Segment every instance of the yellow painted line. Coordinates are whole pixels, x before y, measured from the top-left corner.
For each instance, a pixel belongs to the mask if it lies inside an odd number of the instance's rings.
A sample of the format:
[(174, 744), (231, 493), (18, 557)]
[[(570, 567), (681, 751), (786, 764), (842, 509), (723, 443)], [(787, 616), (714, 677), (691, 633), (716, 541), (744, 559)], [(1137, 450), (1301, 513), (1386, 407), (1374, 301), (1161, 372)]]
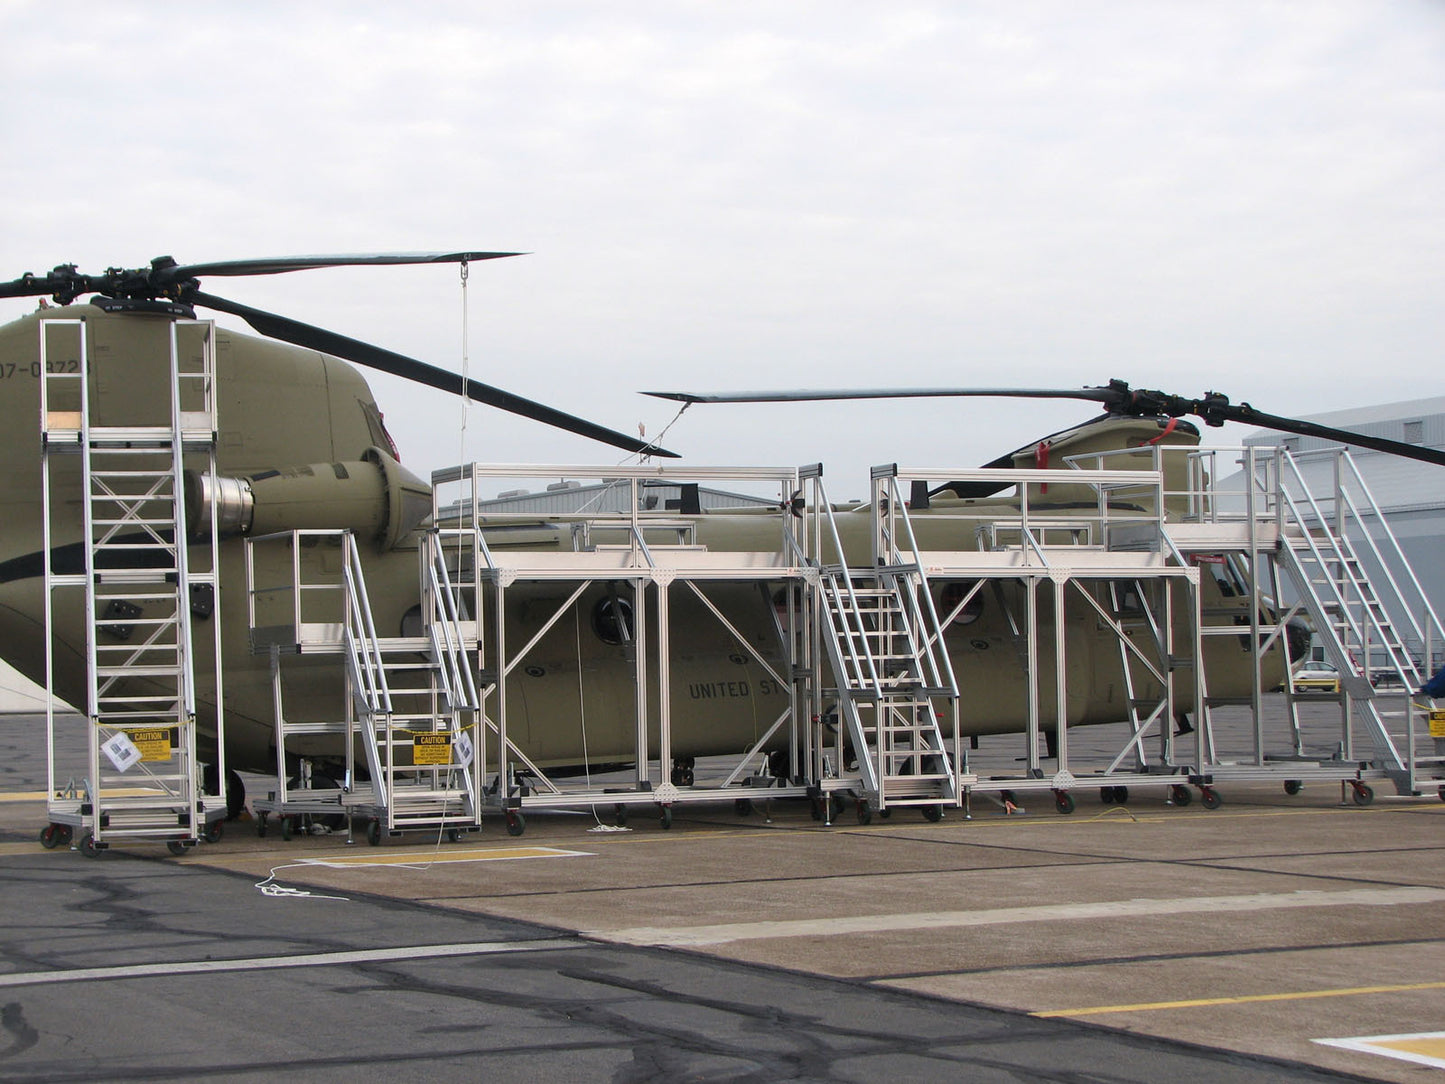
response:
[(12, 855), (38, 854), (44, 850), (38, 840), (31, 842), (0, 843), (0, 857)]
[(382, 850), (372, 853), (348, 855), (334, 858), (301, 858), (296, 864), (340, 869), (356, 867), (409, 867), (446, 864), (587, 856), (592, 856), (592, 852), (541, 846), (487, 849), (422, 851), (399, 852)]
[(1251, 995), (1118, 1005), (1085, 1007), (1033, 1012), (1028, 1015), (1041, 1018), (1079, 1016), (1164, 1010), (1254, 1003), (1369, 995), (1445, 988), (1445, 981), (1420, 983), (1402, 984)]
[(1420, 1033), (1312, 1040), (1318, 1044), (1390, 1057), (1436, 1068), (1445, 1068), (1445, 1032)]

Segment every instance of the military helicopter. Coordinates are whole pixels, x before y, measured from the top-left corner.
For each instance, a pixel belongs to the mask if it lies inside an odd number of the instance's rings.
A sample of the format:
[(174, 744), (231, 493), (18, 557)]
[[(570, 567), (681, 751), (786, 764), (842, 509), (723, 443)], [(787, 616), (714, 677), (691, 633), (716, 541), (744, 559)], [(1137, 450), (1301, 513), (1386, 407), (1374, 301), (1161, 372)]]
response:
[[(41, 457), (36, 431), (42, 373), (38, 325), (53, 319), (82, 320), (88, 345), (91, 410), (96, 418), (144, 416), (148, 389), (129, 375), (166, 346), (173, 325), (205, 309), (240, 317), (260, 336), (216, 329), (220, 424), (217, 472), (247, 494), (248, 518), (229, 523), (219, 560), (227, 756), (229, 768), (270, 771), (275, 764), (272, 688), (266, 660), (252, 651), (242, 594), (244, 536), (298, 528), (349, 528), (374, 543), (362, 554), (375, 622), (383, 630), (401, 630), (419, 603), (414, 535), (430, 512), (429, 486), (402, 467), (360, 366), (383, 371), (640, 454), (676, 458), (660, 447), (403, 355), (200, 290), (201, 277), (247, 277), (335, 267), (475, 262), (516, 254), (477, 251), (300, 257), (180, 264), (166, 256), (142, 268), (87, 275), (68, 265), (0, 284), (0, 298), (45, 297), (56, 303), (0, 327), (0, 415), (8, 469), (0, 474), (0, 641), (6, 661), (33, 680), (45, 673)], [(525, 674), (517, 673), (512, 736), (538, 766), (626, 763), (637, 731), (627, 642), (608, 634), (601, 616), (615, 596), (597, 584), (574, 603), (592, 634), (583, 637), (562, 626), (542, 635)], [(1100, 403), (1102, 415), (996, 458), (988, 467), (1060, 466), (1067, 455), (1160, 444), (1188, 449), (1199, 443), (1199, 430), (1182, 416), (1194, 413), (1213, 426), (1229, 420), (1324, 436), (1424, 459), (1427, 450), (1264, 414), (1215, 394), (1197, 400), (1138, 390), (1116, 381), (1102, 387), (1057, 391), (965, 389), (666, 396), (688, 402), (955, 395), (1067, 397)], [(757, 740), (787, 693), (705, 617), (701, 604), (682, 601), (675, 625), (687, 630), (673, 664), (674, 698), (687, 698), (689, 689), (728, 687), (733, 695), (690, 698), (674, 737), (676, 761), (743, 750)], [(1022, 730), (1024, 672), (1003, 652), (986, 648), (1009, 641), (1012, 616), (1000, 605), (971, 607), (950, 624), (947, 643), (962, 680), (988, 683), (996, 695), (968, 704), (960, 722), (968, 736)], [(1120, 696), (1099, 675), (1118, 665), (1085, 615), (1069, 616), (1070, 726), (1121, 720)], [(58, 644), (51, 688), (59, 699), (84, 702), (87, 628), (75, 614), (56, 613), (52, 625)], [(299, 716), (331, 717), (344, 694), (335, 660), (319, 660), (292, 673), (288, 709)], [(776, 621), (755, 590), (721, 587), (713, 603), (765, 653), (775, 651)], [(992, 488), (951, 483), (924, 495), (934, 509), (966, 505), (976, 517), (1017, 513), (1018, 501)], [(697, 538), (703, 546), (756, 549), (757, 517), (699, 512)], [(74, 504), (48, 540), (55, 566), (76, 565), (86, 542), (80, 509)], [(1224, 641), (1205, 652), (1214, 692), (1241, 691), (1251, 678)], [(1238, 593), (1205, 577), (1206, 606), (1221, 624), (1238, 624), (1249, 603)], [(216, 684), (201, 673), (197, 690), (198, 725), (214, 734)], [(199, 494), (187, 514), (225, 517), (224, 494)], [(530, 620), (525, 592), (505, 620), (521, 634)], [(844, 546), (865, 545), (862, 517), (855, 517)], [(1267, 680), (1282, 681), (1289, 662), (1276, 651)], [(581, 741), (573, 717), (584, 703), (589, 728)], [(325, 553), (312, 549), (300, 559), (321, 563)], [(64, 356), (46, 359), (49, 366), (75, 364)]]

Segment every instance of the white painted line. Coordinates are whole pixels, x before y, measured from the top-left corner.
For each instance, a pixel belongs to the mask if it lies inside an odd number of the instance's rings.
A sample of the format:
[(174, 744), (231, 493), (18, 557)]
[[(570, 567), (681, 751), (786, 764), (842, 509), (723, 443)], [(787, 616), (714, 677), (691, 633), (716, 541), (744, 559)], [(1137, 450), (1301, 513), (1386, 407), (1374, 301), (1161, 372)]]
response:
[(430, 959), (449, 957), (560, 950), (583, 947), (585, 943), (571, 938), (519, 941), (409, 946), (286, 956), (142, 964), (6, 974), (0, 974), (0, 987), (6, 987), (179, 975), (345, 965), (360, 963)]
[(1420, 1033), (1311, 1040), (1318, 1044), (1390, 1057), (1426, 1066), (1445, 1069), (1445, 1031)]
[(382, 849), (331, 858), (302, 858), (295, 864), (339, 869), (362, 867), (400, 867), (411, 868), (440, 864), (586, 856), (596, 856), (592, 853), (544, 846), (462, 850), (444, 849), (399, 852)]
[(686, 927), (646, 927), (581, 931), (584, 937), (621, 944), (684, 947), (713, 945), (745, 940), (985, 926), (1047, 921), (1124, 919), (1194, 913), (1243, 912), (1294, 908), (1417, 904), (1445, 902), (1445, 889), (1411, 886), (1212, 897), (1154, 898), (967, 911), (951, 911), (718, 924)]

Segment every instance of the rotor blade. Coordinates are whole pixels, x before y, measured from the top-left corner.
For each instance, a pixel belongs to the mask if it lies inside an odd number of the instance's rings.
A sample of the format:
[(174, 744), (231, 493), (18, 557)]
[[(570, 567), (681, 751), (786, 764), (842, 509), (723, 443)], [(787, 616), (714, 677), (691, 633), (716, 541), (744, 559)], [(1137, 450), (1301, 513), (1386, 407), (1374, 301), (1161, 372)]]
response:
[(344, 266), (373, 266), (473, 262), (522, 255), (516, 252), (430, 252), (323, 255), (249, 259), (160, 267), (156, 268), (156, 278), (167, 281), (206, 276), (250, 276), (276, 274), (292, 271)]
[(92, 281), (90, 276), (81, 275), (72, 271), (67, 273), (62, 269), (57, 269), (42, 276), (27, 274), (9, 282), (0, 284), (0, 298), (40, 297), (53, 295), (71, 288), (77, 293), (88, 292)]
[(498, 408), (632, 452), (677, 458), (676, 454), (553, 408), (408, 357), (313, 326), (197, 291), (189, 295), (188, 300), (195, 304), (240, 317), (261, 334), (299, 346), (316, 350)]
[(673, 392), (644, 392), (650, 396), (688, 403), (749, 403), (906, 398), (980, 397), (1033, 398), (1068, 398), (1112, 404), (1118, 399), (1118, 393), (1110, 387), (1074, 389), (940, 388), (860, 389), (803, 389), (777, 392), (755, 391), (709, 393)]
[(1264, 428), (1318, 438), (1348, 445), (1361, 447), (1427, 463), (1445, 466), (1445, 451), (1300, 420), (1277, 416), (1258, 411), (1245, 402), (1223, 408), (1224, 414), (1231, 420)]

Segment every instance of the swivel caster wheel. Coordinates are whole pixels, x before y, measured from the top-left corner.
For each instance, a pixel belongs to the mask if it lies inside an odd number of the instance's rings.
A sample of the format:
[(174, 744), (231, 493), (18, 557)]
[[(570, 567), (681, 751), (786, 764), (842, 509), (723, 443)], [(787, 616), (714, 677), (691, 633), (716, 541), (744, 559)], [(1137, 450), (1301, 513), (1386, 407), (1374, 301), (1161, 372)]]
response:
[(1173, 803), (1179, 807), (1185, 807), (1191, 804), (1192, 800), (1192, 793), (1187, 786), (1177, 784), (1170, 787), (1170, 797)]
[(1283, 789), (1285, 794), (1291, 796), (1295, 796), (1301, 793), (1302, 789), (1302, 780), (1285, 780), (1283, 784)]
[(922, 806), (922, 814), (924, 819), (931, 823), (937, 823), (941, 821), (943, 817), (943, 810), (941, 806), (936, 804)]
[(178, 857), (184, 855), (187, 849), (181, 841), (176, 840), (172, 840), (167, 842), (166, 846), (170, 854)]
[(508, 811), (506, 815), (506, 823), (508, 835), (514, 837), (521, 837), (525, 831), (526, 825), (525, 819), (522, 813), (515, 811)]
[(1205, 809), (1212, 810), (1219, 808), (1222, 804), (1222, 799), (1220, 795), (1210, 787), (1201, 785), (1200, 790), (1201, 794), (1200, 796), (1201, 804)]
[(661, 826), (664, 830), (668, 830), (672, 827), (673, 819), (672, 809), (668, 805), (661, 808), (660, 821)]
[(379, 819), (373, 819), (368, 822), (366, 833), (366, 837), (369, 844), (373, 846), (378, 846), (381, 844), (382, 836), (381, 828)]
[(1353, 791), (1352, 797), (1355, 804), (1362, 807), (1370, 805), (1374, 799), (1374, 791), (1367, 783), (1350, 780)]
[(1075, 802), (1071, 794), (1066, 791), (1055, 791), (1055, 800), (1056, 810), (1062, 815), (1068, 815), (1075, 811)]

